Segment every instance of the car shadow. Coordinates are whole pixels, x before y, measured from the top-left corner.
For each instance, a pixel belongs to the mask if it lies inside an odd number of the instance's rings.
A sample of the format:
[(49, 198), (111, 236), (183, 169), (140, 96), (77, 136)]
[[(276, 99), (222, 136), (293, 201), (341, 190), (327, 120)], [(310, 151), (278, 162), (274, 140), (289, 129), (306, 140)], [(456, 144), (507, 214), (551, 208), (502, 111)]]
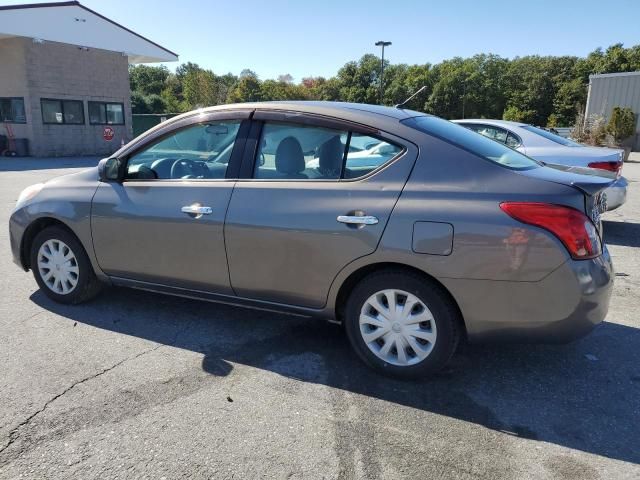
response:
[(44, 170), (79, 168), (89, 168), (97, 165), (101, 157), (8, 157), (0, 157), (0, 172), (7, 171), (21, 171)]
[(634, 247), (640, 247), (640, 224), (631, 222), (613, 221), (603, 221), (604, 240), (606, 244)]
[(564, 346), (530, 345), (462, 345), (446, 371), (434, 377), (417, 381), (399, 381), (383, 377), (364, 366), (351, 350), (340, 326), (308, 319), (166, 296), (140, 291), (112, 288), (91, 303), (75, 306), (57, 305), (37, 290), (31, 300), (43, 308), (73, 321), (125, 335), (129, 335), (203, 354), (202, 368), (213, 376), (233, 376), (234, 364), (251, 366), (303, 382), (311, 382), (466, 421), (511, 435), (541, 441), (629, 462), (640, 463), (640, 369), (640, 329), (606, 322), (585, 339)]

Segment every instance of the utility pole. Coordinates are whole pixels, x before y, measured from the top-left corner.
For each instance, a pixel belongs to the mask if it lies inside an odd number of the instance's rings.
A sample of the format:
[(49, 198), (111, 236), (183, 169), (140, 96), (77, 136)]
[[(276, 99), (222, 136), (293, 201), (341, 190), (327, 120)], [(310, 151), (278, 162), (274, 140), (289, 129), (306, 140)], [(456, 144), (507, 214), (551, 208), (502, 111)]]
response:
[(392, 45), (392, 42), (388, 41), (379, 41), (374, 44), (377, 46), (381, 46), (382, 50), (381, 61), (380, 86), (379, 87), (380, 92), (379, 95), (380, 97), (379, 102), (381, 106), (383, 103), (383, 98), (384, 88), (383, 84), (384, 76), (384, 50), (386, 46)]

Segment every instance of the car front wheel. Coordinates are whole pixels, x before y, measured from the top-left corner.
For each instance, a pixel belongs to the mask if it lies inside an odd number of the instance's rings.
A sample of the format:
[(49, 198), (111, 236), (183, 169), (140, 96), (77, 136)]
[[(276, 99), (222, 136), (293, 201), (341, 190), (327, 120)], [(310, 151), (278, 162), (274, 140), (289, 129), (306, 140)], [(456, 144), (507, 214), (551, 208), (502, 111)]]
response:
[(96, 277), (84, 248), (74, 235), (61, 227), (53, 226), (46, 228), (37, 234), (32, 244), (31, 253), (31, 269), (40, 288), (48, 297), (59, 303), (72, 304), (81, 303), (93, 297), (99, 292), (101, 285)]
[(354, 289), (347, 302), (345, 313), (345, 327), (352, 346), (363, 361), (380, 372), (403, 378), (413, 378), (435, 373), (444, 367), (454, 353), (460, 336), (459, 313), (454, 303), (440, 285), (411, 271), (388, 270), (375, 273), (362, 280)]

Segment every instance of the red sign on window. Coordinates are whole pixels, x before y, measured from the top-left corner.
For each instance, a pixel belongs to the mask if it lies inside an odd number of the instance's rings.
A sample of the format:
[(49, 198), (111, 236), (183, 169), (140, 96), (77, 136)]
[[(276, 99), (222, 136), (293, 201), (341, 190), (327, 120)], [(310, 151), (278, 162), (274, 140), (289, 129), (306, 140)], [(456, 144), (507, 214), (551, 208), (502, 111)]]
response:
[(103, 134), (103, 136), (104, 140), (109, 141), (110, 141), (113, 139), (114, 135), (114, 131), (112, 127), (106, 126), (108, 127), (104, 127)]

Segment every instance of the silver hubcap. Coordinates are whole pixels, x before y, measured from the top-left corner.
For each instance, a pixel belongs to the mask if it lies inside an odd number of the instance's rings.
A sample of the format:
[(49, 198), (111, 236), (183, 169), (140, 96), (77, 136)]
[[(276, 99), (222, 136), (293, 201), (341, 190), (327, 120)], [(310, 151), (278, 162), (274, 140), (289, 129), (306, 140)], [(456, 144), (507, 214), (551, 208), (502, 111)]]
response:
[(389, 289), (375, 293), (367, 299), (361, 310), (359, 322), (361, 335), (370, 350), (378, 357), (388, 363), (399, 366), (407, 366), (417, 364), (426, 358), (432, 351), (436, 341), (437, 333), (436, 325), (432, 314), (423, 302), (414, 295), (401, 290)]
[(43, 243), (38, 252), (38, 268), (40, 276), (49, 289), (58, 294), (66, 295), (73, 291), (77, 286), (79, 275), (79, 269), (76, 257), (72, 250), (63, 241), (52, 239)]

